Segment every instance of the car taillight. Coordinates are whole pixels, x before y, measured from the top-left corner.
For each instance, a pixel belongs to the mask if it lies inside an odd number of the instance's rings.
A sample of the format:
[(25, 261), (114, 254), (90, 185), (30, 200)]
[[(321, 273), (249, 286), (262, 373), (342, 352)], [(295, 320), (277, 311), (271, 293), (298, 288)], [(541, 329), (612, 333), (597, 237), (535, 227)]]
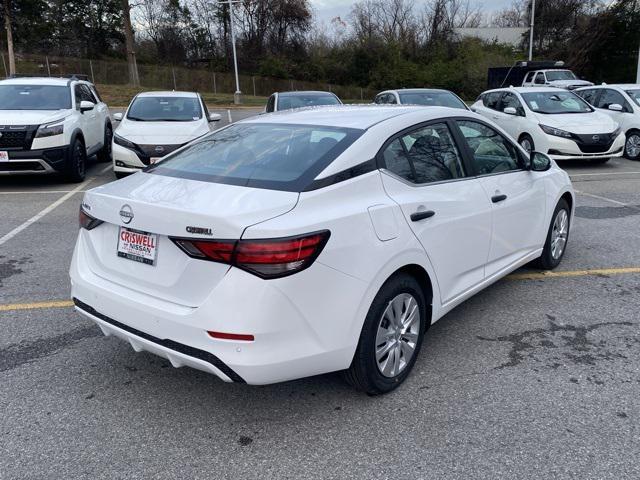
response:
[(199, 258), (235, 266), (258, 276), (267, 279), (283, 277), (303, 270), (311, 265), (321, 252), (329, 238), (330, 232), (327, 230), (303, 235), (291, 237), (270, 239), (211, 240), (172, 238), (173, 242), (188, 255), (194, 258)]
[(98, 226), (104, 222), (100, 220), (93, 217), (87, 213), (80, 207), (79, 214), (79, 224), (80, 228), (83, 228), (87, 230), (90, 230)]

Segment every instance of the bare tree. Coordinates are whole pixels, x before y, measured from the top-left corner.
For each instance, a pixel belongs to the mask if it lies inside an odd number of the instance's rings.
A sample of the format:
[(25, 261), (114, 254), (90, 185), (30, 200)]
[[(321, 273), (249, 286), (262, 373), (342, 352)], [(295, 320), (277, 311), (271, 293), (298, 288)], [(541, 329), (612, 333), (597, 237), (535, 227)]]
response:
[(128, 0), (122, 0), (123, 21), (124, 25), (126, 54), (128, 66), (129, 78), (129, 83), (136, 87), (140, 85), (136, 59), (134, 37), (130, 14), (131, 8)]
[(9, 61), (9, 74), (13, 76), (16, 72), (14, 49), (13, 35), (12, 33), (11, 10), (11, 4), (10, 0), (4, 0), (4, 16), (6, 32), (7, 40), (7, 46)]
[(491, 18), (490, 23), (492, 26), (504, 28), (515, 27), (523, 27), (527, 26), (527, 18), (529, 6), (529, 0), (513, 0), (510, 6), (499, 11)]

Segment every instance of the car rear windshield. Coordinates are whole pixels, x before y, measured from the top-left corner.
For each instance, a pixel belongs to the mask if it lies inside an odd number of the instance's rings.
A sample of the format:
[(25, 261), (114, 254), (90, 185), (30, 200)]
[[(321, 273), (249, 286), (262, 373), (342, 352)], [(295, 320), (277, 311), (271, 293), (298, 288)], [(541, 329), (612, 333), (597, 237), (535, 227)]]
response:
[(283, 110), (313, 106), (332, 105), (339, 105), (340, 101), (333, 95), (329, 94), (298, 94), (294, 95), (280, 94), (278, 97), (278, 110)]
[(442, 106), (456, 108), (466, 109), (466, 105), (455, 95), (449, 92), (410, 92), (405, 93), (399, 93), (402, 104), (433, 106)]
[(175, 97), (147, 96), (135, 98), (130, 107), (127, 114), (127, 119), (137, 121), (170, 121), (181, 122), (196, 121), (202, 119), (202, 109), (198, 98), (194, 97)]
[(70, 88), (66, 86), (44, 85), (0, 85), (0, 110), (48, 110), (71, 109), (71, 99)]
[(640, 106), (640, 89), (636, 89), (632, 90), (627, 90), (626, 92), (637, 105)]
[(150, 167), (145, 171), (163, 175), (212, 182), (289, 191), (303, 191), (323, 169), (333, 161), (362, 134), (363, 130), (321, 126), (278, 124), (239, 123), (212, 133)]
[(594, 111), (582, 98), (570, 92), (558, 91), (553, 91), (522, 93), (522, 96), (531, 110), (537, 113), (548, 114), (588, 113)]
[(546, 71), (547, 81), (568, 80), (575, 80), (576, 78), (572, 71), (566, 70), (562, 70), (558, 71)]

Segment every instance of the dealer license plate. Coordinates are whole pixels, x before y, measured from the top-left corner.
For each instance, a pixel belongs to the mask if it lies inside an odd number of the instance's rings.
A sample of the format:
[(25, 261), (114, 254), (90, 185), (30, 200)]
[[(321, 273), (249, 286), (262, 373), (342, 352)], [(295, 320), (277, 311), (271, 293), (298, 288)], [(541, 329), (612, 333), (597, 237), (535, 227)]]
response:
[(125, 227), (120, 227), (119, 231), (117, 251), (117, 256), (123, 258), (149, 265), (154, 265), (157, 257), (158, 235), (127, 228)]

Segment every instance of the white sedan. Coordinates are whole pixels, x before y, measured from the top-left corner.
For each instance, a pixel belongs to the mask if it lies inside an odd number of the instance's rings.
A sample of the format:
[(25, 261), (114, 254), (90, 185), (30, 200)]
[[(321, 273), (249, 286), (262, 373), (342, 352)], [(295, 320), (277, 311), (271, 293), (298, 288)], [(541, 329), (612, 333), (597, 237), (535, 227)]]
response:
[(209, 114), (206, 105), (198, 93), (190, 92), (159, 92), (142, 92), (135, 96), (124, 114), (118, 113), (114, 114), (114, 119), (120, 122), (113, 136), (113, 164), (116, 177), (121, 178), (154, 163), (189, 142), (210, 132), (210, 124), (221, 119), (220, 114)]
[(471, 107), (472, 110), (495, 122), (520, 143), (525, 150), (544, 152), (556, 160), (588, 160), (594, 163), (603, 163), (614, 157), (622, 157), (626, 137), (617, 123), (607, 115), (597, 111), (580, 97), (571, 92), (551, 87), (511, 88), (485, 91)]
[[(223, 128), (181, 149), (140, 173), (86, 192), (80, 212), (81, 227), (70, 270), (75, 309), (98, 324), (105, 334), (124, 338), (137, 351), (145, 350), (167, 358), (175, 367), (188, 366), (210, 372), (227, 381), (265, 384), (341, 370), (357, 389), (373, 394), (388, 392), (404, 381), (412, 369), (428, 327), (463, 301), (519, 267), (533, 261), (546, 270), (557, 266), (565, 253), (575, 198), (568, 175), (544, 154), (527, 154), (498, 127), (476, 114), (461, 109), (373, 106), (318, 107), (258, 116)], [(512, 299), (505, 297), (505, 309), (513, 307)]]

